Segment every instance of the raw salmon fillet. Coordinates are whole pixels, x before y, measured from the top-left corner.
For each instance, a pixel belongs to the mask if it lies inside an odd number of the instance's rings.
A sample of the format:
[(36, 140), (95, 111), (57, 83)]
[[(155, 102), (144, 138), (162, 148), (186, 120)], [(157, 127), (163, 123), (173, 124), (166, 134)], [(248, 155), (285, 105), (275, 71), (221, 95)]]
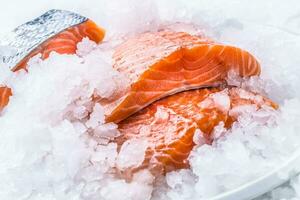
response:
[(0, 110), (1, 110), (8, 104), (9, 100), (9, 98), (12, 94), (12, 92), (10, 88), (3, 86), (1, 87), (0, 88)]
[(142, 165), (132, 169), (125, 169), (124, 172), (132, 171), (130, 173), (143, 168), (149, 168), (154, 174), (160, 174), (177, 169), (188, 168), (189, 164), (187, 160), (188, 156), (195, 144), (193, 139), (195, 132), (201, 133), (203, 137), (201, 142), (209, 144), (212, 142), (212, 133), (215, 126), (222, 122), (224, 123), (224, 127), (228, 129), (237, 118), (239, 114), (236, 110), (239, 106), (252, 105), (258, 109), (264, 106), (268, 106), (272, 109), (277, 109), (278, 105), (260, 95), (237, 88), (224, 89), (216, 88), (205, 88), (182, 92), (162, 99), (157, 101), (118, 124), (121, 135), (116, 140), (120, 148), (124, 142), (130, 139), (146, 139), (148, 144), (144, 161)]
[(248, 52), (236, 47), (218, 44), (205, 37), (197, 36), (193, 36), (184, 32), (160, 31), (158, 32), (145, 33), (126, 41), (117, 47), (113, 56), (115, 69), (124, 74), (129, 78), (129, 84), (126, 91), (121, 95), (115, 97), (105, 104), (106, 114), (106, 120), (109, 122), (119, 122), (157, 100), (172, 94), (191, 89), (216, 86), (224, 83), (229, 70), (236, 70), (240, 76), (246, 77), (260, 74), (260, 66), (257, 60)]
[[(21, 69), (26, 69), (27, 63), (29, 59), (36, 55), (40, 53), (42, 59), (48, 58), (50, 53), (54, 51), (60, 54), (75, 54), (77, 47), (77, 43), (81, 41), (83, 38), (87, 37), (91, 40), (97, 43), (101, 42), (103, 40), (105, 33), (104, 29), (103, 29), (98, 26), (91, 20), (87, 20), (87, 21), (78, 25), (66, 29), (60, 33), (49, 39), (43, 43), (34, 50), (12, 69), (13, 72), (17, 71)], [(12, 94), (11, 89), (4, 86), (0, 90), (0, 111), (9, 103), (9, 98)]]
[(91, 20), (88, 20), (85, 22), (69, 28), (49, 39), (43, 43), (19, 63), (12, 71), (17, 71), (21, 69), (25, 69), (29, 59), (36, 55), (40, 53), (43, 60), (44, 59), (48, 58), (51, 52), (54, 51), (60, 54), (75, 54), (77, 47), (77, 43), (81, 41), (84, 37), (88, 37), (91, 40), (97, 43), (101, 42), (103, 40), (105, 33), (104, 29), (103, 29), (98, 26)]

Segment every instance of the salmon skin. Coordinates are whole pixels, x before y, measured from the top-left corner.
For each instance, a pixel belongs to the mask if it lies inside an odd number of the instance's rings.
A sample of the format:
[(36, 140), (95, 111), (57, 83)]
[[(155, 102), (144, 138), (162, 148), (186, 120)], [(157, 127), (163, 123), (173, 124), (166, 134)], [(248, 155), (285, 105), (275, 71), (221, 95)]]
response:
[(265, 105), (275, 110), (279, 107), (270, 100), (260, 95), (237, 88), (224, 89), (216, 88), (205, 88), (203, 89), (191, 90), (179, 93), (162, 99), (154, 103), (118, 124), (121, 136), (116, 139), (120, 149), (124, 142), (130, 139), (146, 139), (148, 145), (145, 156), (145, 159), (141, 166), (130, 169), (122, 170), (126, 176), (131, 173), (144, 168), (149, 168), (154, 175), (163, 174), (170, 171), (190, 167), (187, 159), (191, 151), (195, 145), (194, 140), (194, 134), (198, 131), (202, 136), (201, 143), (209, 144), (213, 141), (212, 134), (214, 129), (221, 121), (228, 130), (240, 114), (234, 111), (240, 106), (247, 106), (251, 105), (258, 109)]
[(117, 47), (113, 56), (115, 62), (114, 68), (128, 77), (130, 81), (126, 91), (121, 95), (114, 98), (105, 104), (106, 118), (107, 122), (119, 122), (157, 100), (162, 98), (179, 92), (197, 88), (214, 87), (225, 83), (228, 71), (233, 70), (243, 77), (248, 77), (260, 74), (260, 65), (253, 55), (246, 51), (236, 47), (219, 44), (203, 36), (193, 36), (187, 33), (170, 31), (160, 31), (158, 32), (144, 33), (126, 41), (118, 47)]
[[(0, 46), (6, 46), (13, 49), (13, 53), (6, 55), (0, 55), (3, 63), (9, 66), (12, 71), (17, 71), (21, 69), (26, 69), (29, 59), (40, 53), (42, 59), (46, 59), (52, 51), (62, 54), (76, 54), (77, 45), (84, 37), (88, 37), (91, 40), (97, 43), (101, 42), (103, 40), (105, 33), (104, 29), (98, 26), (91, 20), (78, 14), (72, 12), (61, 10), (50, 10), (39, 17), (20, 26), (15, 29), (5, 37), (0, 40)], [(0, 92), (1, 99), (0, 100), (0, 110), (4, 108), (8, 103), (9, 96), (12, 94), (12, 90), (3, 86)]]

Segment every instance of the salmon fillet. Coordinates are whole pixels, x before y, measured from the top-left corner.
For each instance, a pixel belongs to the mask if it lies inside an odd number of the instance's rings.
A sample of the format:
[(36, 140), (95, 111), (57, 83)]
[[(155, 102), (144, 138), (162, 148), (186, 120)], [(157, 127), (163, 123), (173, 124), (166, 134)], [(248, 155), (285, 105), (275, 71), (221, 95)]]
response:
[(149, 168), (155, 174), (162, 174), (174, 170), (184, 168), (188, 168), (189, 164), (187, 159), (192, 149), (195, 145), (193, 140), (195, 132), (202, 133), (202, 143), (210, 144), (212, 141), (212, 134), (214, 127), (223, 122), (226, 129), (230, 128), (233, 123), (237, 118), (239, 114), (233, 111), (240, 106), (247, 105), (253, 105), (258, 109), (265, 105), (275, 109), (279, 107), (270, 100), (259, 95), (237, 88), (233, 88), (222, 90), (219, 88), (206, 88), (204, 89), (190, 90), (167, 97), (157, 101), (118, 124), (121, 135), (116, 140), (120, 148), (125, 141), (132, 139), (146, 139), (148, 144), (144, 161), (141, 166), (130, 169), (125, 169), (123, 172), (130, 173), (143, 168)]
[[(15, 72), (22, 69), (26, 69), (28, 60), (36, 55), (40, 53), (42, 59), (48, 58), (51, 52), (54, 51), (60, 54), (75, 54), (77, 47), (77, 43), (81, 41), (83, 38), (87, 37), (91, 40), (97, 43), (101, 42), (103, 40), (105, 33), (104, 29), (98, 26), (91, 20), (88, 20), (85, 22), (77, 25), (64, 30), (58, 34), (49, 39), (43, 43), (34, 50), (19, 63), (11, 70)], [(9, 98), (12, 94), (11, 89), (4, 86), (0, 90), (0, 111), (9, 103)]]
[(9, 98), (12, 94), (12, 92), (10, 88), (3, 86), (1, 87), (0, 88), (0, 110), (1, 110), (8, 104), (9, 100)]
[(54, 36), (43, 43), (38, 47), (19, 63), (13, 69), (13, 71), (17, 71), (21, 69), (26, 69), (27, 62), (34, 56), (40, 53), (43, 60), (44, 59), (48, 58), (51, 52), (54, 51), (60, 54), (75, 54), (76, 52), (78, 42), (82, 41), (83, 38), (87, 37), (91, 40), (97, 43), (101, 42), (103, 40), (105, 33), (104, 29), (98, 26), (91, 20), (87, 20), (87, 21), (77, 25), (69, 28)]
[(116, 97), (105, 103), (106, 119), (109, 122), (119, 122), (157, 100), (172, 94), (191, 89), (207, 87), (217, 86), (225, 82), (228, 71), (235, 70), (241, 76), (246, 77), (260, 74), (260, 66), (257, 60), (248, 52), (235, 47), (218, 44), (205, 37), (197, 36), (193, 36), (183, 32), (159, 31), (160, 32), (145, 33), (126, 41), (116, 48), (113, 58), (115, 62), (113, 66), (115, 69), (124, 74), (129, 78), (129, 85), (126, 86), (126, 91), (121, 95)]

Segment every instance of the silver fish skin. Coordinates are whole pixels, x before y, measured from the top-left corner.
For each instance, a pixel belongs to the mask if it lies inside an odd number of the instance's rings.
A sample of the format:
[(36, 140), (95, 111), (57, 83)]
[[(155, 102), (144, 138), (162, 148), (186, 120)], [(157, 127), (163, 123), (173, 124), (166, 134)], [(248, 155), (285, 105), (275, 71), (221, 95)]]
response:
[(0, 60), (4, 65), (8, 66), (11, 70), (28, 55), (40, 45), (52, 37), (70, 27), (86, 22), (89, 19), (74, 12), (62, 10), (53, 9), (48, 11), (42, 15), (33, 20), (19, 26), (9, 33), (0, 39), (0, 48), (9, 50), (10, 52), (0, 51)]

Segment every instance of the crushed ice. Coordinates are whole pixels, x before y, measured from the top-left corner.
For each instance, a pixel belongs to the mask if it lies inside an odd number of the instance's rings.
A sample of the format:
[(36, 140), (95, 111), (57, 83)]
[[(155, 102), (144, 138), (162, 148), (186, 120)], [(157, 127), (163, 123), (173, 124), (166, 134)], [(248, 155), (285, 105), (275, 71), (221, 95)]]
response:
[[(241, 114), (237, 121), (229, 131), (225, 131), (222, 123), (215, 127), (213, 134), (216, 139), (212, 145), (202, 145), (201, 131), (197, 131), (193, 139), (197, 145), (192, 152), (190, 158), (191, 168), (168, 173), (165, 178), (160, 176), (155, 180), (149, 171), (144, 170), (134, 174), (131, 183), (114, 176), (115, 167), (139, 166), (143, 160), (147, 141), (128, 141), (119, 154), (117, 144), (110, 142), (111, 138), (117, 137), (119, 133), (115, 124), (104, 124), (104, 115), (102, 107), (90, 99), (93, 94), (106, 99), (122, 91), (122, 87), (127, 80), (111, 68), (111, 46), (106, 41), (99, 46), (85, 38), (78, 46), (77, 55), (59, 55), (53, 52), (48, 60), (43, 61), (37, 56), (30, 61), (29, 73), (21, 72), (12, 74), (5, 65), (0, 68), (0, 84), (7, 85), (13, 89), (14, 95), (0, 117), (0, 199), (26, 199), (30, 200), (41, 199), (76, 199), (81, 200), (116, 199), (133, 200), (156, 199), (203, 199), (230, 190), (258, 177), (282, 163), (299, 147), (300, 113), (299, 47), (300, 42), (299, 9), (297, 0), (288, 3), (278, 0), (270, 2), (266, 1), (255, 1), (250, 4), (232, 1), (172, 1), (166, 0), (154, 2), (148, 1), (141, 3), (130, 0), (122, 2), (114, 1), (111, 5), (94, 0), (87, 5), (84, 1), (72, 2), (78, 7), (70, 8), (70, 2), (56, 2), (62, 9), (72, 9), (89, 17), (109, 30), (107, 39), (124, 37), (139, 32), (157, 30), (161, 24), (170, 24), (172, 29), (200, 32), (204, 29), (206, 34), (226, 43), (237, 45), (254, 53), (261, 62), (263, 71), (261, 78), (255, 77), (245, 80), (237, 78), (234, 74), (229, 74), (228, 83), (266, 95), (280, 104), (280, 110), (276, 111), (266, 108), (240, 107), (234, 111)], [(300, 184), (299, 177), (295, 177), (290, 182), (257, 199), (300, 199)], [(10, 16), (28, 16), (27, 20), (41, 14), (36, 11), (32, 12), (31, 8), (25, 9), (21, 5), (17, 12), (11, 12)], [(24, 18), (12, 22), (2, 15), (8, 15), (9, 10), (0, 13), (8, 25), (2, 28), (9, 30), (23, 22)], [(228, 100), (223, 93), (212, 98), (222, 108), (227, 110)], [(199, 24), (201, 31), (178, 25), (176, 21)], [(53, 6), (53, 2), (40, 4), (42, 10)], [(1, 53), (8, 53), (13, 50), (7, 47), (0, 47)], [(161, 119), (168, 117), (160, 112)], [(138, 147), (140, 151), (132, 151)], [(20, 4), (30, 4), (24, 1)]]

